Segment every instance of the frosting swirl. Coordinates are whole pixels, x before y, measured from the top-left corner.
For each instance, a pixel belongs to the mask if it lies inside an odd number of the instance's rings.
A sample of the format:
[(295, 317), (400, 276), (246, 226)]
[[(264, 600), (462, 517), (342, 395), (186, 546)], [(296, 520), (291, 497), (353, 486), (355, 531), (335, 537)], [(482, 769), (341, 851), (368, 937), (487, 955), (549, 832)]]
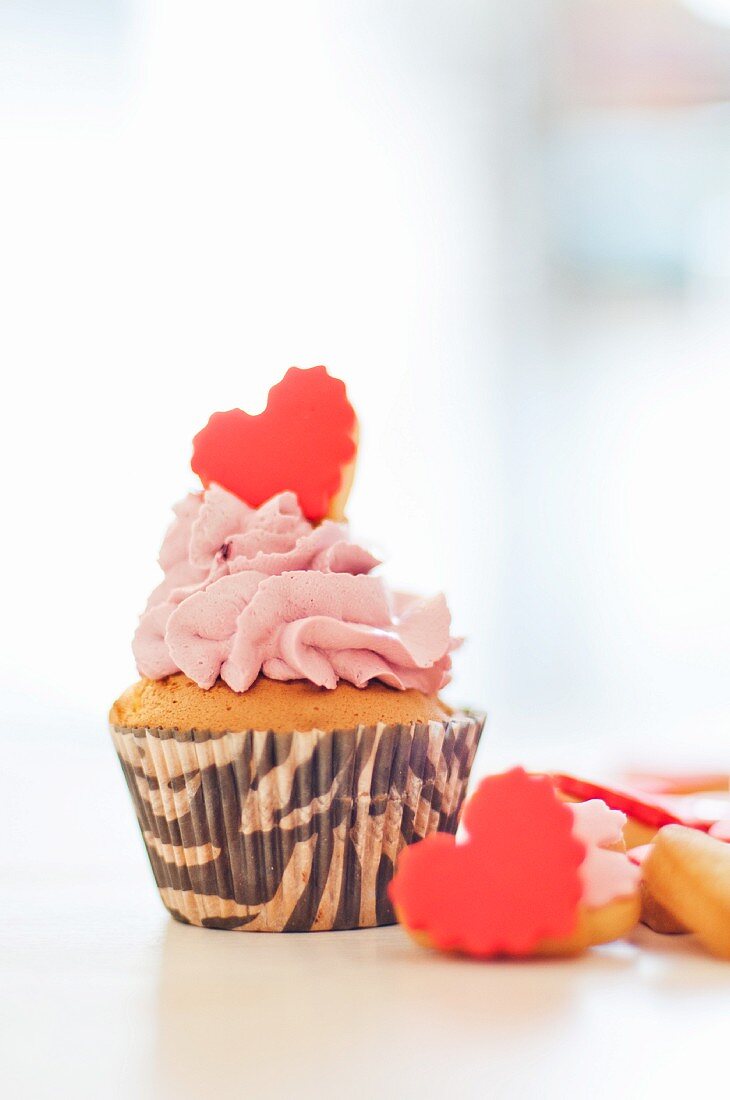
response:
[(166, 577), (151, 595), (132, 642), (139, 674), (155, 680), (180, 670), (202, 688), (210, 688), (220, 676), (234, 691), (245, 692), (260, 674), (276, 680), (306, 679), (319, 686), (334, 688), (340, 678), (362, 688), (374, 678), (398, 689), (415, 688), (429, 694), (439, 690), (449, 682), (450, 654), (457, 643), (450, 635), (450, 615), (443, 595), (425, 599), (390, 591), (380, 577), (369, 575), (380, 562), (363, 548), (349, 541), (347, 525), (326, 520), (314, 528), (305, 518), (294, 493), (284, 492), (255, 509), (220, 487), (212, 484), (203, 494), (190, 494), (175, 507), (175, 518), (163, 541), (159, 561)]
[(609, 809), (605, 802), (599, 799), (592, 799), (585, 802), (567, 804), (574, 816), (573, 833), (585, 846), (586, 853), (579, 870), (583, 893), (583, 902), (589, 908), (599, 908), (617, 899), (631, 896), (638, 887), (641, 872), (627, 857), (624, 851), (611, 848), (622, 843), (624, 826), (627, 818), (621, 811)]

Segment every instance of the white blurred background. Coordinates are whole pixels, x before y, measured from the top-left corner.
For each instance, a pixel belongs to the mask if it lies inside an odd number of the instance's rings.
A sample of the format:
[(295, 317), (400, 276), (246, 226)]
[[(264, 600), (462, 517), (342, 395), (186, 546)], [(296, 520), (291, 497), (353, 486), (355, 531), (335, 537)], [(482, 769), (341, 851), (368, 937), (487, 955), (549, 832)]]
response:
[(130, 645), (136, 618), (157, 578), (155, 556), (174, 501), (196, 484), (188, 465), (191, 438), (213, 410), (239, 405), (255, 412), (288, 366), (324, 363), (346, 381), (363, 428), (359, 468), (349, 511), (354, 530), (384, 552), (391, 581), (422, 592), (447, 591), (457, 631), (467, 636), (450, 697), (487, 707), (492, 725), (481, 758), (483, 770), (503, 759), (568, 767), (598, 755), (616, 765), (727, 762), (730, 733), (730, 518), (730, 0), (302, 0), (264, 4), (233, 0), (5, 0), (0, 7), (0, 339), (4, 379), (2, 454), (5, 483), (3, 690), (9, 724), (35, 740), (104, 738), (106, 708), (134, 676)]

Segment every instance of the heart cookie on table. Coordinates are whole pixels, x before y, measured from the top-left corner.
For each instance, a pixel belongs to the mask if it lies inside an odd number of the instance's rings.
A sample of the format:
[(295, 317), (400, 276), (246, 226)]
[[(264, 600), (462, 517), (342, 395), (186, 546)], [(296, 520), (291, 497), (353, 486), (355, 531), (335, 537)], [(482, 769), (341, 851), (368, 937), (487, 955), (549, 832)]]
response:
[(290, 368), (280, 382), (270, 389), (266, 409), (256, 416), (239, 409), (213, 413), (206, 426), (195, 436), (191, 465), (206, 487), (216, 483), (252, 507), (258, 507), (282, 491), (295, 491), (304, 516), (314, 524), (325, 518), (341, 521), (353, 478), (357, 446), (357, 421), (343, 382), (330, 376), (323, 365), (308, 369)]
[(640, 871), (626, 858), (621, 837), (625, 816), (597, 800), (571, 806), (560, 801), (549, 778), (529, 775), (517, 767), (510, 772), (484, 779), (464, 808), (462, 837), (433, 836), (401, 853), (389, 893), (398, 918), (415, 940), (423, 945), (480, 958), (537, 955), (569, 955), (622, 936), (637, 924), (640, 910), (639, 889)]
[(657, 794), (633, 788), (599, 783), (572, 775), (553, 773), (550, 778), (561, 798), (567, 802), (572, 802), (595, 798), (601, 799), (610, 807), (621, 811), (627, 818), (624, 834), (626, 845), (630, 849), (651, 843), (660, 828), (669, 825), (681, 825), (708, 832), (727, 811), (723, 802), (718, 797), (708, 798), (701, 793), (677, 795)]

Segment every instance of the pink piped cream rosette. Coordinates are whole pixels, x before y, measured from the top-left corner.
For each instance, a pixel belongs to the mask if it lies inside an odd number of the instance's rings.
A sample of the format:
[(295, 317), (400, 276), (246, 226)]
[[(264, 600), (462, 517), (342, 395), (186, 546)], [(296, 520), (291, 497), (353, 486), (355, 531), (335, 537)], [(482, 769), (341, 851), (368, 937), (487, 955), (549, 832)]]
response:
[(349, 539), (347, 524), (326, 520), (315, 528), (305, 519), (294, 493), (283, 492), (255, 510), (215, 484), (201, 494), (191, 494), (176, 506), (175, 519), (164, 540), (159, 559), (166, 576), (148, 600), (132, 645), (140, 674), (156, 680), (180, 671), (203, 689), (210, 688), (219, 678), (235, 692), (246, 692), (260, 674), (279, 682), (302, 679), (331, 690), (341, 680), (363, 689), (374, 679), (400, 690), (439, 691), (450, 681), (451, 653), (458, 643), (450, 635), (450, 615), (443, 595), (425, 599), (389, 590), (382, 578), (371, 574), (380, 561)]

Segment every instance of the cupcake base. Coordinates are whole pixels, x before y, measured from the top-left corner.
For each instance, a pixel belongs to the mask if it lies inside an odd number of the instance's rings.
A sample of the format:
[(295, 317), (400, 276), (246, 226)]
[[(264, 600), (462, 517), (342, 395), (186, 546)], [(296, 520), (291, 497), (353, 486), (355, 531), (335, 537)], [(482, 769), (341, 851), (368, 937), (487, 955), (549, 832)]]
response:
[(347, 730), (209, 732), (112, 726), (112, 735), (132, 798), (162, 900), (174, 918), (199, 926), (248, 931), (319, 931), (389, 924), (396, 920), (386, 893), (399, 849), (435, 831), (454, 833), (485, 717), (462, 712), (443, 722), (362, 726)]

